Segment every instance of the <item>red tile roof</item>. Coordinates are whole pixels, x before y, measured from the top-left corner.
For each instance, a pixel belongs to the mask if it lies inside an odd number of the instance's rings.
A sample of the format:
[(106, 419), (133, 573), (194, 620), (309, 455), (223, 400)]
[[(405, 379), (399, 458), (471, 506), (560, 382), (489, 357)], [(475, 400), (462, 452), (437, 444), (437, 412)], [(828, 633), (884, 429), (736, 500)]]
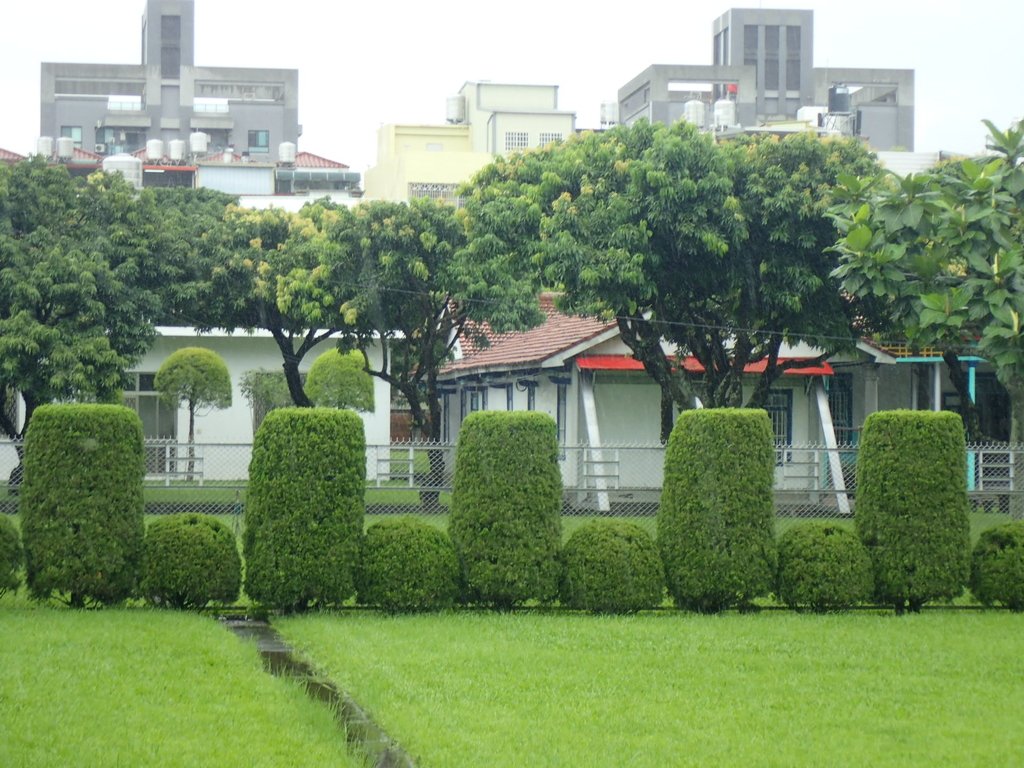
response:
[(16, 153), (0, 148), (0, 162), (11, 163), (11, 164), (19, 162), (25, 159), (25, 157)]
[(345, 169), (350, 168), (346, 164), (325, 158), (312, 153), (303, 151), (296, 154), (295, 163), (295, 167), (308, 168), (322, 168)]
[[(628, 355), (588, 355), (577, 358), (576, 363), (581, 370), (605, 370), (644, 371), (642, 362)], [(834, 374), (834, 370), (828, 362), (820, 362), (814, 365), (787, 369), (783, 372), (788, 375), (819, 376), (829, 376)], [(704, 373), (704, 367), (695, 357), (689, 356), (683, 360), (683, 369), (690, 373)], [(745, 374), (759, 374), (764, 372), (767, 367), (767, 360), (763, 359), (749, 364), (744, 367)], [(812, 360), (815, 358), (803, 357), (781, 357), (778, 362)]]
[(548, 359), (596, 337), (615, 327), (615, 323), (601, 320), (591, 317), (578, 317), (561, 313), (554, 307), (554, 294), (545, 293), (540, 296), (540, 307), (546, 319), (538, 326), (530, 330), (500, 334), (490, 334), (485, 327), (484, 334), (490, 341), (490, 346), (477, 346), (467, 339), (462, 342), (464, 357), (442, 368), (442, 375), (471, 372), (481, 370), (518, 368), (542, 363)]
[(72, 160), (76, 162), (89, 162), (102, 163), (102, 156), (96, 153), (85, 150), (77, 146), (73, 151), (73, 155)]

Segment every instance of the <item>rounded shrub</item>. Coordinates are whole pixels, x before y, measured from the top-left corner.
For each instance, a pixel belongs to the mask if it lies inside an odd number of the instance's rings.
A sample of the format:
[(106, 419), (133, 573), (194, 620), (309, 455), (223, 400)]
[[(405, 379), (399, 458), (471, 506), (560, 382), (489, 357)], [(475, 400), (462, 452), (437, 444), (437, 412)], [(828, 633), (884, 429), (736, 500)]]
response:
[(74, 606), (121, 601), (135, 592), (141, 564), (144, 530), (144, 503), (143, 496), (144, 458), (142, 424), (135, 412), (125, 406), (88, 404), (44, 405), (34, 411), (25, 439), (24, 478), (19, 504), (26, 565), (26, 581), (31, 595), (41, 600), (57, 594)]
[(372, 411), (374, 407), (374, 379), (366, 370), (366, 359), (363, 352), (354, 349), (344, 354), (335, 348), (325, 352), (314, 360), (306, 379), (305, 390), (310, 398), (318, 407), (349, 408), (359, 411)]
[(20, 584), (20, 573), (23, 563), (23, 552), (19, 532), (12, 522), (4, 516), (0, 516), (0, 598), (9, 590), (13, 591), (17, 590)]
[(353, 595), (363, 527), (365, 479), (365, 440), (362, 421), (354, 412), (320, 408), (281, 408), (268, 413), (255, 436), (250, 466), (243, 546), (246, 567), (245, 590), (250, 597), (264, 605), (299, 611), (313, 605), (338, 604)]
[(953, 412), (892, 411), (872, 413), (865, 422), (858, 454), (855, 526), (872, 559), (876, 599), (881, 603), (894, 606), (897, 612), (918, 610), (927, 600), (958, 597), (969, 577), (969, 509), (966, 491), (966, 451), (962, 419)]
[(469, 415), (462, 424), (457, 445), (449, 531), (460, 561), (470, 599), (504, 610), (531, 599), (544, 601), (556, 598), (560, 579), (559, 549), (561, 534), (560, 516), (562, 488), (555, 421), (548, 415), (537, 412), (477, 412)]
[(436, 610), (452, 607), (459, 594), (459, 563), (452, 543), (447, 533), (429, 524), (410, 518), (382, 520), (370, 526), (366, 532), (358, 583), (358, 599), (360, 603), (377, 607), (390, 612), (403, 612)]
[(777, 569), (774, 536), (773, 486), (775, 457), (772, 428), (766, 411), (754, 409), (703, 409), (682, 412), (673, 430), (666, 451), (662, 497), (657, 520), (657, 540), (664, 564), (668, 591), (679, 607), (702, 612), (716, 612), (732, 606), (745, 607), (756, 597), (770, 593)]
[(241, 561), (235, 537), (227, 526), (215, 518), (206, 515), (187, 513), (157, 518), (149, 524), (146, 531), (140, 592), (151, 604), (181, 609), (199, 609), (211, 602), (229, 603), (238, 599), (241, 583)]
[(1024, 521), (1013, 521), (985, 531), (981, 534), (973, 550), (971, 565), (970, 589), (977, 600), (987, 606), (999, 604), (1016, 611), (1024, 610)]
[(871, 599), (873, 590), (871, 561), (863, 544), (852, 530), (835, 523), (804, 522), (796, 524), (783, 533), (778, 542), (778, 597), (791, 608), (806, 608), (820, 612), (842, 610)]
[(637, 524), (624, 521), (597, 520), (580, 527), (570, 536), (563, 549), (564, 572), (561, 595), (563, 604), (571, 608), (606, 613), (627, 613), (656, 607), (661, 603), (664, 591), (664, 576), (660, 556), (653, 538)]

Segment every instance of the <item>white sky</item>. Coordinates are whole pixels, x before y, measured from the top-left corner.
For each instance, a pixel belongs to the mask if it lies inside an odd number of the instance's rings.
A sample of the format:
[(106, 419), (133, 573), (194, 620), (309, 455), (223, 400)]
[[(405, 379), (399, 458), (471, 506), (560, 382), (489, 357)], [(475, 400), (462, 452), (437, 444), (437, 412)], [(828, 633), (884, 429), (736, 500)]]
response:
[[(651, 64), (711, 64), (711, 21), (730, 7), (812, 8), (815, 12), (814, 66), (915, 68), (916, 149), (973, 152), (984, 148), (984, 117), (1004, 128), (1024, 114), (1024, 4), (1018, 0), (800, 0), (779, 3), (642, 0), (595, 3), (519, 0), (513, 3), (484, 3), (467, 0), (330, 2), (326, 0), (196, 0), (196, 65), (295, 68), (299, 70), (299, 120), (304, 129), (298, 148), (347, 163), (362, 173), (376, 161), (376, 129), (384, 123), (439, 123), (444, 121), (446, 101), (467, 79), (559, 85), (560, 108), (575, 111), (579, 128), (598, 127), (600, 103), (616, 100), (618, 88)], [(0, 147), (24, 154), (33, 151), (39, 130), (39, 74), (41, 61), (119, 63), (139, 63), (143, 0), (107, 0), (103, 3), (9, 0), (0, 7)]]

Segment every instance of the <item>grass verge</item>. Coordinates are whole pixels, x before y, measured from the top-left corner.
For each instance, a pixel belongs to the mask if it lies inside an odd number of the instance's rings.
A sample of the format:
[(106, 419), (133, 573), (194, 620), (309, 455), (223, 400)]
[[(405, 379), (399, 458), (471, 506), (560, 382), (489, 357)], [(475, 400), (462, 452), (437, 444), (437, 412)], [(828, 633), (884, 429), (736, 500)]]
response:
[(367, 614), (280, 619), (274, 625), (372, 713), (373, 717), (423, 766), (588, 766), (1006, 765), (1024, 753), (1024, 735), (1017, 718), (1024, 699), (1024, 618), (1006, 613), (934, 612), (899, 618), (871, 613), (824, 616), (785, 614), (706, 617), (674, 613), (620, 618), (532, 614), (463, 614), (390, 618)]
[(210, 619), (172, 612), (103, 610), (91, 612), (15, 607), (7, 604), (0, 614), (0, 766), (228, 766), (359, 765), (345, 752), (344, 738), (328, 709), (308, 699), (297, 684), (273, 678), (263, 672), (255, 647), (242, 643)]

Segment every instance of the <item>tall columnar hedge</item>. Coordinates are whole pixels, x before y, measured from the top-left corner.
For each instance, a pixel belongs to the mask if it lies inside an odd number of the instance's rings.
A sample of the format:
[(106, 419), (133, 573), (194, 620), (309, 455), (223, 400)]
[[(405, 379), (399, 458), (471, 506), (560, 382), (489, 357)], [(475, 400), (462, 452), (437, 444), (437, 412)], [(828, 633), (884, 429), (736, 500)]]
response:
[(250, 467), (243, 547), (246, 566), (245, 589), (250, 597), (263, 604), (297, 611), (313, 605), (338, 604), (354, 594), (364, 515), (365, 467), (365, 440), (362, 420), (352, 411), (310, 408), (281, 408), (268, 413), (255, 437)]
[(746, 606), (753, 598), (767, 594), (772, 588), (777, 564), (774, 540), (773, 481), (775, 458), (772, 429), (766, 411), (753, 409), (707, 409), (682, 412), (671, 434), (666, 453), (662, 496), (657, 521), (657, 538), (665, 569), (668, 590), (679, 607), (705, 612), (719, 611), (731, 606)]
[(561, 534), (560, 515), (562, 488), (555, 421), (540, 412), (478, 412), (468, 416), (461, 427), (457, 447), (449, 531), (462, 565), (470, 599), (504, 609), (531, 599), (548, 600), (557, 596), (560, 572), (559, 549)]
[(9, 590), (17, 590), (20, 584), (20, 573), (23, 563), (23, 551), (19, 532), (12, 522), (4, 516), (0, 516), (0, 598)]
[(918, 609), (928, 600), (958, 596), (969, 577), (969, 527), (966, 488), (966, 447), (961, 416), (950, 412), (890, 411), (871, 414), (865, 422), (858, 455), (855, 523), (858, 534), (867, 547), (873, 563), (876, 600), (894, 606), (898, 612)]
[(41, 600), (57, 594), (75, 605), (118, 602), (132, 595), (138, 580), (144, 538), (143, 501), (144, 454), (142, 424), (134, 411), (120, 405), (43, 405), (34, 412), (25, 438), (25, 474), (19, 502), (26, 562), (26, 579), (31, 595)]

